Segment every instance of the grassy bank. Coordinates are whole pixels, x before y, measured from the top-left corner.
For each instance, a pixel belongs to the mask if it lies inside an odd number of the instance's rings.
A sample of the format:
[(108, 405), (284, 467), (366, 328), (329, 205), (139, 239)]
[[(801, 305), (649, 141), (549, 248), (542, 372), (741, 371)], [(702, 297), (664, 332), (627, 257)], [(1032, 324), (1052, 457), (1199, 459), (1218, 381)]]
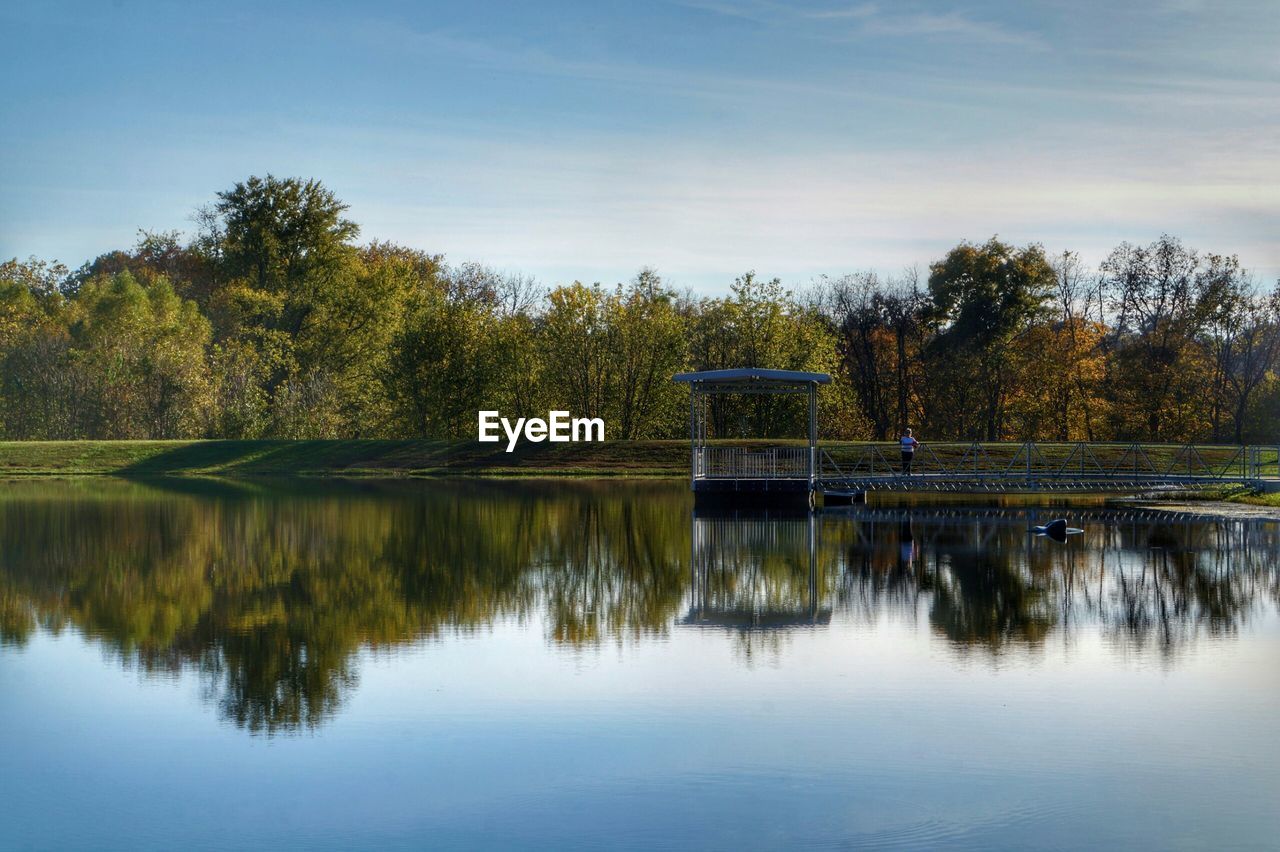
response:
[(1215, 497), (1230, 502), (1257, 506), (1280, 507), (1280, 492), (1262, 493), (1242, 488), (1224, 490)]
[(73, 475), (176, 475), (429, 476), (452, 475), (684, 477), (688, 475), (688, 442), (668, 441), (543, 444), (523, 443), (510, 455), (496, 444), (418, 440), (252, 441), (211, 440), (207, 441), (90, 441), (0, 442), (0, 476)]
[[(201, 441), (86, 441), (0, 442), (0, 476), (70, 476), (87, 475), (182, 476), (471, 476), (686, 477), (689, 472), (689, 444), (682, 440), (638, 441), (609, 441), (598, 443), (520, 443), (512, 454), (504, 451), (505, 444), (416, 440), (253, 441), (205, 440)], [(1238, 489), (1224, 489), (1220, 492), (1202, 493), (1200, 497), (1273, 506), (1280, 505), (1280, 494), (1258, 494)], [(824, 443), (824, 447), (839, 464), (864, 456), (869, 446), (856, 443)], [(968, 444), (937, 444), (935, 457), (950, 465), (957, 465)], [(761, 448), (785, 443), (802, 448), (804, 441), (716, 441), (718, 447)], [(985, 445), (998, 469), (1017, 449), (1017, 445)], [(1097, 450), (1101, 464), (1115, 463), (1106, 455), (1124, 452), (1122, 444)], [(882, 444), (879, 464), (893, 465), (892, 455)], [(1275, 468), (1274, 454), (1265, 462)]]

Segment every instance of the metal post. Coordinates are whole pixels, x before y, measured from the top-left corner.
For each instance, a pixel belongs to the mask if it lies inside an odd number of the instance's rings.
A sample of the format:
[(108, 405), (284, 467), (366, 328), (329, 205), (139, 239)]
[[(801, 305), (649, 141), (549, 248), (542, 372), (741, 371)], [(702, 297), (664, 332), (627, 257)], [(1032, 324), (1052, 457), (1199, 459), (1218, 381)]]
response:
[(705, 578), (699, 570), (699, 554), (701, 550), (701, 527), (696, 514), (691, 513), (691, 556), (690, 560), (691, 578), (691, 589), (692, 603), (696, 612), (701, 615), (705, 589)]
[(697, 476), (697, 464), (698, 460), (697, 443), (697, 382), (690, 382), (690, 428), (691, 450), (691, 490), (694, 490)]
[(815, 382), (810, 382), (808, 404), (809, 409), (808, 418), (809, 455), (808, 472), (808, 477), (811, 489), (814, 483), (814, 477), (816, 466), (817, 417), (816, 398), (816, 390), (817, 386)]
[(816, 619), (818, 605), (817, 582), (817, 514), (811, 511), (808, 518), (808, 535), (807, 540), (809, 560), (809, 583), (810, 619)]

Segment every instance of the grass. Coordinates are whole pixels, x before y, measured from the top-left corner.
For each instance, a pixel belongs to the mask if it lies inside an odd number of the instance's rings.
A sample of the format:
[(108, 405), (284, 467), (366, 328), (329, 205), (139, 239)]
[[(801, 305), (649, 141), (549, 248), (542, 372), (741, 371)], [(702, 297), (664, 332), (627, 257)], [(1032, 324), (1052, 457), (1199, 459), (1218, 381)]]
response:
[(37, 475), (169, 475), (428, 476), (451, 475), (684, 477), (688, 475), (688, 442), (662, 441), (544, 444), (523, 443), (508, 455), (502, 445), (421, 440), (245, 441), (209, 440), (205, 441), (84, 441), (0, 442), (0, 475), (20, 476)]
[(1259, 491), (1249, 487), (1240, 485), (1231, 485), (1211, 489), (1194, 491), (1177, 495), (1177, 499), (1185, 501), (1219, 501), (1247, 505), (1270, 507), (1280, 507), (1280, 492), (1271, 492)]
[(1251, 505), (1271, 507), (1280, 507), (1280, 492), (1272, 492), (1268, 493), (1254, 491), (1250, 489), (1237, 489), (1226, 491), (1219, 498), (1229, 502)]
[[(0, 476), (43, 476), (115, 475), (138, 476), (432, 476), (453, 475), (525, 477), (687, 477), (689, 470), (689, 444), (685, 440), (611, 441), (596, 443), (520, 443), (513, 453), (505, 453), (505, 444), (422, 440), (198, 441), (86, 441), (0, 442)], [(936, 443), (917, 455), (917, 468), (925, 472), (938, 462), (959, 467), (969, 445)], [(865, 467), (869, 445), (856, 443), (823, 443), (833, 459), (852, 470), (860, 458)], [(999, 469), (1007, 463), (1021, 468), (1017, 445), (983, 445), (991, 457), (986, 463)], [(1230, 463), (1234, 448), (1201, 448), (1205, 460), (1197, 459), (1197, 474)], [(1280, 494), (1255, 494), (1237, 489), (1223, 492), (1221, 499), (1271, 506), (1280, 505)], [(1050, 469), (1068, 461), (1069, 446), (1044, 446), (1047, 458), (1035, 460)], [(1174, 447), (1151, 447), (1152, 463), (1161, 467), (1171, 463), (1182, 469)], [(716, 441), (716, 446), (755, 448), (785, 444), (804, 446), (804, 441)], [(1123, 462), (1124, 446), (1097, 447), (1098, 463), (1107, 466)], [(1273, 449), (1262, 460), (1268, 473), (1276, 469), (1276, 454)], [(878, 449), (890, 465), (896, 464), (892, 447), (881, 444)]]

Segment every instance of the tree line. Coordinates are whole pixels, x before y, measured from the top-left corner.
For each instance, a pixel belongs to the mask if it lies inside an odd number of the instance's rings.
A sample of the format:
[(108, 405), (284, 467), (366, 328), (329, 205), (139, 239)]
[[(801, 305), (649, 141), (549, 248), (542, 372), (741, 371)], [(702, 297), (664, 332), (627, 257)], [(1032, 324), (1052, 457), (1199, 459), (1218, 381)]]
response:
[[(871, 271), (818, 280), (796, 291), (749, 271), (734, 281), (724, 297), (701, 297), (671, 287), (651, 268), (613, 287), (577, 282), (547, 288), (530, 278), (383, 241), (364, 242), (344, 203), (318, 181), (267, 176), (238, 183), (196, 213), (194, 234), (142, 231), (135, 247), (103, 254), (75, 270), (36, 258), (0, 263), (0, 432), (8, 439), (137, 438), (475, 438), (477, 409), (498, 409), (506, 416), (540, 416), (552, 408), (606, 420), (608, 438), (645, 439), (687, 435), (687, 392), (670, 381), (678, 370), (750, 366), (830, 372), (836, 379), (821, 395), (821, 434), (832, 439), (886, 439), (908, 425), (935, 439), (1145, 440), (1242, 442), (1280, 440), (1280, 290), (1262, 288), (1235, 257), (1197, 252), (1167, 235), (1148, 245), (1121, 244), (1094, 270), (1072, 252), (1050, 255), (1040, 246), (964, 242), (927, 268), (887, 278)], [(804, 412), (793, 400), (765, 397), (721, 400), (711, 412), (713, 437), (801, 435)]]

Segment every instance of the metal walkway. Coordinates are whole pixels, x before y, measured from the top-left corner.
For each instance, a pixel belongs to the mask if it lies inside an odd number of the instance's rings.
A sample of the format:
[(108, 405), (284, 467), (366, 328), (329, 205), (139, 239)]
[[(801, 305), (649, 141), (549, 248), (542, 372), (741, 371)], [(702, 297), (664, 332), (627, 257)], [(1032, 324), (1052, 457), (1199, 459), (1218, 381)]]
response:
[(1183, 491), (1234, 485), (1280, 488), (1280, 446), (1057, 442), (989, 443), (979, 442), (922, 443), (915, 454), (909, 474), (904, 471), (897, 443), (870, 443), (835, 445), (819, 448), (813, 457), (807, 447), (783, 446), (752, 448), (697, 446), (694, 453), (693, 476), (695, 490), (771, 490), (786, 486), (818, 492), (833, 497), (858, 495), (873, 491), (985, 493), (1049, 492), (1146, 493), (1174, 490)]
[(921, 443), (908, 474), (904, 472), (897, 444), (868, 444), (822, 449), (814, 487), (831, 495), (886, 491), (993, 493), (1024, 492), (1150, 492), (1164, 490), (1190, 490), (1231, 485), (1259, 485), (1280, 479), (1277, 463), (1280, 446), (1055, 442), (989, 443)]

